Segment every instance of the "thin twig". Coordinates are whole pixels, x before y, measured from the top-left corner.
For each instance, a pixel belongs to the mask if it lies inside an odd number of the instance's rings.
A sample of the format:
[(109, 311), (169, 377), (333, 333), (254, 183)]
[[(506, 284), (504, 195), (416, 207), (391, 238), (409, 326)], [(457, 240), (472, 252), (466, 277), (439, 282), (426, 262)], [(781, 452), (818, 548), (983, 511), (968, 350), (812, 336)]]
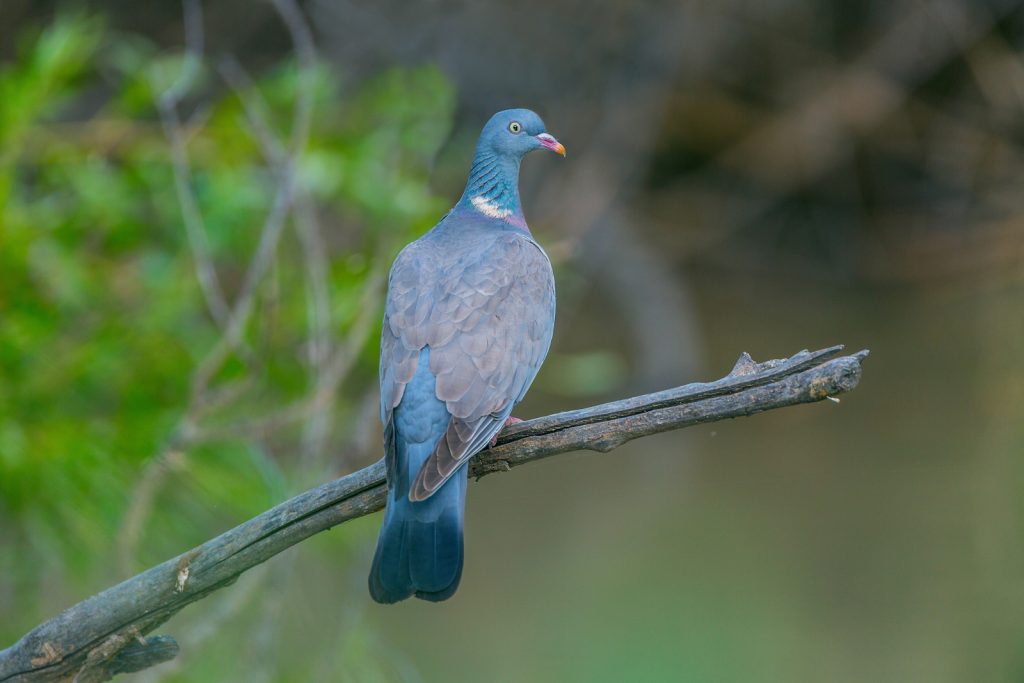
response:
[[(180, 449), (183, 461), (188, 458), (185, 447), (195, 443), (193, 438), (199, 434), (198, 422), (210, 405), (218, 404), (220, 393), (210, 388), (213, 378), (235, 351), (244, 346), (244, 332), (251, 318), (258, 289), (272, 262), (297, 194), (295, 167), (308, 142), (314, 98), (315, 54), (311, 32), (294, 0), (271, 0), (289, 31), (300, 63), (299, 86), (293, 113), (290, 145), (279, 160), (277, 171), (277, 189), (271, 209), (262, 226), (258, 245), (245, 274), (239, 294), (224, 319), (222, 335), (192, 372), (189, 402), (174, 432), (172, 447), (166, 447), (146, 464), (140, 480), (147, 483), (146, 488), (136, 488), (118, 542), (118, 554), (122, 568), (128, 566), (135, 551), (135, 542), (152, 506), (152, 501), (163, 480), (166, 470), (163, 466), (167, 453)], [(201, 63), (202, 47), (202, 19), (198, 0), (184, 0), (186, 35), (186, 67), (179, 78), (158, 100), (171, 144), (179, 196), (197, 263), (197, 274), (205, 292), (209, 283), (216, 283), (216, 275), (208, 256), (201, 216), (189, 185), (189, 172), (183, 134), (175, 107), (192, 81)], [(216, 299), (207, 296), (208, 304), (216, 309)], [(234, 390), (238, 385), (230, 385), (228, 391), (234, 399)]]
[[(116, 661), (120, 644), (129, 642), (128, 635), (149, 633), (182, 608), (235, 581), (240, 574), (313, 535), (347, 521), (382, 509), (386, 495), (383, 461), (299, 495), (196, 548), (83, 601), (40, 626), (0, 654), (0, 683), (59, 680), (89, 663), (90, 669), (101, 672), (108, 661)], [(703, 423), (749, 415), (767, 410), (825, 399), (855, 389), (867, 351), (837, 358), (841, 346), (814, 353), (802, 352), (790, 359), (756, 364), (745, 353), (728, 376), (715, 382), (697, 384), (522, 423), (501, 438), (497, 446), (478, 455), (470, 465), (471, 475), (477, 478), (560, 453), (583, 449), (605, 452), (637, 437)]]
[(229, 310), (213, 264), (203, 218), (190, 181), (191, 173), (184, 131), (177, 109), (180, 102), (197, 77), (202, 60), (204, 38), (200, 0), (183, 0), (186, 51), (183, 67), (178, 79), (156, 98), (159, 115), (166, 136), (170, 144), (175, 187), (195, 265), (196, 275), (211, 315), (218, 324), (223, 326), (228, 318)]
[[(306, 266), (303, 270), (306, 277), (308, 324), (310, 329), (309, 350), (309, 374), (312, 391), (311, 399), (306, 403), (308, 410), (302, 410), (297, 414), (306, 421), (303, 433), (303, 459), (308, 465), (317, 462), (323, 453), (328, 431), (330, 414), (337, 388), (350, 368), (352, 363), (346, 363), (339, 369), (338, 359), (354, 357), (365, 341), (369, 330), (365, 313), (377, 309), (375, 302), (359, 308), (363, 312), (349, 337), (351, 341), (330, 360), (332, 355), (329, 316), (328, 266), (323, 238), (315, 216), (315, 210), (308, 194), (300, 192), (295, 199), (294, 221)], [(273, 132), (269, 121), (268, 107), (243, 68), (235, 59), (228, 57), (220, 63), (219, 70), (242, 104), (249, 125), (268, 163), (278, 167), (285, 162), (285, 149)], [(379, 290), (377, 278), (370, 275), (367, 293)], [(311, 69), (313, 64), (307, 63), (302, 68)]]
[(297, 192), (295, 173), (299, 156), (304, 152), (309, 136), (314, 98), (313, 63), (315, 56), (311, 31), (294, 2), (286, 0), (271, 0), (288, 29), (300, 60), (299, 87), (294, 108), (289, 149), (278, 170), (277, 189), (270, 211), (261, 230), (258, 246), (245, 274), (240, 291), (232, 308), (225, 332), (211, 351), (199, 364), (193, 376), (192, 394), (193, 400), (205, 391), (214, 375), (240, 343), (251, 316), (258, 286), (270, 266)]

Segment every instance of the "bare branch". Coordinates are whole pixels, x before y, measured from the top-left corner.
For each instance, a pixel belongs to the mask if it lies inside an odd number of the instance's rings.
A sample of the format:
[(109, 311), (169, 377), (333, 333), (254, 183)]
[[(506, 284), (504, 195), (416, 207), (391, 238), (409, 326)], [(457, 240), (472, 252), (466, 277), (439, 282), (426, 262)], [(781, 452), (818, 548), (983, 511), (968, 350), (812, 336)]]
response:
[(186, 64), (179, 79), (160, 96), (158, 103), (164, 125), (171, 143), (178, 194), (196, 261), (198, 277), (214, 317), (221, 323), (222, 334), (192, 372), (189, 402), (167, 445), (147, 464), (142, 477), (147, 486), (135, 489), (119, 541), (118, 552), (122, 568), (130, 564), (138, 534), (150, 511), (153, 497), (162, 484), (168, 453), (180, 451), (183, 460), (188, 458), (186, 448), (197, 434), (200, 417), (214, 405), (234, 399), (245, 383), (229, 385), (223, 392), (211, 391), (210, 384), (216, 374), (236, 350), (244, 347), (244, 332), (251, 318), (259, 287), (272, 262), (287, 221), (300, 191), (297, 186), (295, 168), (308, 140), (314, 100), (315, 50), (310, 29), (294, 0), (271, 0), (291, 35), (300, 65), (298, 91), (293, 112), (290, 148), (278, 150), (275, 166), (277, 189), (269, 212), (261, 228), (258, 246), (250, 261), (235, 303), (221, 315), (220, 303), (223, 299), (209, 255), (201, 214), (189, 184), (189, 172), (184, 136), (176, 108), (182, 96), (195, 77), (201, 63), (203, 46), (202, 17), (198, 0), (183, 0), (186, 30)]
[(203, 218), (190, 183), (191, 172), (186, 143), (186, 137), (176, 108), (195, 79), (201, 65), (204, 39), (201, 9), (198, 0), (183, 0), (186, 50), (181, 75), (171, 86), (157, 96), (157, 107), (163, 128), (170, 145), (175, 186), (189, 243), (192, 251), (197, 277), (209, 310), (215, 321), (222, 326), (227, 322), (229, 310), (212, 261)]
[(269, 213), (262, 227), (258, 244), (244, 277), (239, 294), (231, 310), (225, 331), (209, 354), (198, 365), (192, 381), (192, 400), (197, 400), (206, 390), (213, 376), (241, 342), (252, 312), (258, 286), (269, 268), (297, 193), (295, 172), (299, 157), (305, 150), (310, 130), (314, 97), (314, 69), (315, 52), (310, 29), (296, 4), (288, 0), (271, 0), (288, 30), (299, 58), (299, 86), (294, 109), (289, 149), (280, 163), (277, 190)]
[[(41, 625), (0, 654), (0, 683), (70, 680), (79, 672), (90, 672), (90, 681), (107, 680), (99, 675), (114, 676), (128, 646), (157, 627), (182, 608), (235, 581), (239, 575), (314, 534), (383, 508), (386, 495), (383, 460), (299, 495), (196, 548), (91, 597)], [(502, 434), (497, 446), (480, 454), (471, 463), (471, 474), (477, 478), (561, 453), (584, 449), (605, 452), (641, 436), (714, 421), (744, 416), (776, 408), (823, 400), (856, 388), (867, 351), (837, 358), (843, 347), (834, 347), (813, 353), (803, 351), (788, 359), (757, 364), (743, 353), (730, 375), (715, 382), (696, 384), (524, 422)], [(160, 640), (161, 656), (168, 654), (167, 640)]]

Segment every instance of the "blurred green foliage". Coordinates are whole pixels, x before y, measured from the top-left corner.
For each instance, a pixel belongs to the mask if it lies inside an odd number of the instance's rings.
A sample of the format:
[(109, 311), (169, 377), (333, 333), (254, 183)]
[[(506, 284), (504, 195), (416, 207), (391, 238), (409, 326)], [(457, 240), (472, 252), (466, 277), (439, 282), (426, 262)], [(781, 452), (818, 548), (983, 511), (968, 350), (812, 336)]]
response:
[[(139, 36), (112, 34), (96, 16), (66, 16), (23, 40), (16, 61), (0, 71), (0, 543), (1, 644), (9, 643), (56, 609), (110, 583), (115, 545), (145, 464), (173, 442), (189, 403), (191, 374), (223, 334), (204, 303), (175, 185), (171, 149), (155, 104), (173, 83), (187, 87), (181, 108), (189, 162), (188, 181), (201, 213), (212, 261), (230, 304), (237, 295), (281, 179), (268, 162), (240, 99), (209, 66), (178, 54), (163, 54)], [(450, 132), (454, 96), (449, 83), (433, 68), (393, 71), (357, 88), (345, 88), (339, 75), (319, 63), (309, 74), (288, 60), (256, 78), (249, 95), (262, 105), (272, 135), (287, 145), (296, 100), (304, 82), (311, 86), (314, 105), (308, 142), (296, 159), (296, 201), (311, 201), (326, 248), (330, 339), (362, 348), (358, 361), (341, 386), (331, 419), (336, 439), (372, 382), (376, 366), (376, 324), (357, 326), (367, 291), (381, 288), (380, 275), (398, 247), (431, 225), (446, 206), (427, 189), (426, 177), (437, 150)], [(256, 292), (256, 309), (243, 333), (243, 353), (232, 354), (215, 375), (214, 389), (242, 379), (240, 391), (202, 417), (220, 435), (186, 444), (187, 466), (168, 460), (175, 484), (157, 492), (159, 503), (141, 523), (147, 533), (134, 561), (139, 565), (165, 559), (282, 499), (307, 474), (297, 457), (302, 425), (286, 424), (268, 436), (228, 429), (236, 421), (296, 405), (312, 392), (317, 373), (310, 371), (309, 267), (295, 230), (285, 231), (267, 275)]]

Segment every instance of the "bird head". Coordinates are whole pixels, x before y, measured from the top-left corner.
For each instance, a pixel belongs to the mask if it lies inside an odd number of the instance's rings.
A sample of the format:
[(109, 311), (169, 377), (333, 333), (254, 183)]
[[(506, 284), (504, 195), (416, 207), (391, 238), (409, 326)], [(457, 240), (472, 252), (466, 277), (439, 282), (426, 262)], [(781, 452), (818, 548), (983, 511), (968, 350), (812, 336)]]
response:
[(546, 131), (543, 121), (535, 112), (527, 109), (510, 109), (495, 113), (483, 128), (478, 145), (478, 151), (488, 152), (518, 160), (535, 149), (547, 149), (565, 157), (565, 147)]

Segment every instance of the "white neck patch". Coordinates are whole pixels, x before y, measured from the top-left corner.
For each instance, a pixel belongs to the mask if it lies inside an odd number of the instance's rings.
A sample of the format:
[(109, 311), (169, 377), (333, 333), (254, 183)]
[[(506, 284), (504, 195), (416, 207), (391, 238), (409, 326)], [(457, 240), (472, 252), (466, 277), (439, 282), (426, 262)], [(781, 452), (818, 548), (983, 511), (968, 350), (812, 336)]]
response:
[(504, 209), (498, 206), (496, 203), (481, 196), (475, 196), (470, 200), (473, 207), (481, 213), (491, 218), (502, 219), (509, 217), (513, 212), (509, 209)]

